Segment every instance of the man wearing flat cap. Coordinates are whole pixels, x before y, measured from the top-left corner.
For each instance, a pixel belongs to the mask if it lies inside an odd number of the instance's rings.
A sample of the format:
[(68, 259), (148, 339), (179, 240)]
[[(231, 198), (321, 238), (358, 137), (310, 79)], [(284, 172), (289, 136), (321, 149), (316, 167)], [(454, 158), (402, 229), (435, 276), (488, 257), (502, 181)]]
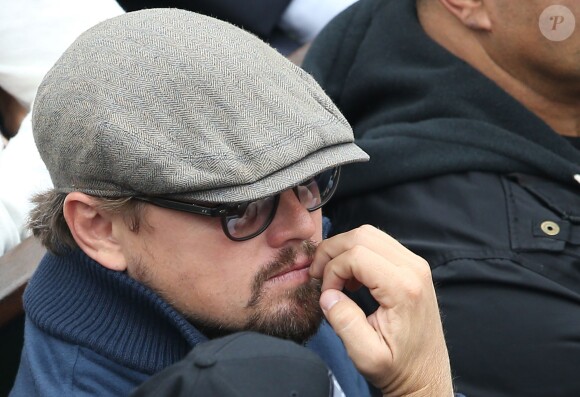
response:
[[(452, 394), (447, 353), (428, 264), (376, 229), (367, 226), (322, 242), (323, 220), (320, 210), (336, 190), (341, 166), (369, 158), (354, 144), (350, 126), (312, 78), (257, 38), (227, 23), (186, 11), (155, 9), (130, 13), (104, 22), (82, 34), (48, 73), (38, 91), (33, 116), (34, 138), (52, 179), (55, 189), (37, 197), (30, 227), (49, 250), (25, 291), (26, 329), (22, 361), (12, 396), (124, 396), (147, 378), (185, 357), (195, 345), (233, 332), (249, 330), (303, 343), (320, 355), (336, 377), (347, 396), (368, 396), (367, 384), (350, 360), (386, 396)], [(368, 319), (340, 290), (362, 284), (373, 287), (382, 306)]]

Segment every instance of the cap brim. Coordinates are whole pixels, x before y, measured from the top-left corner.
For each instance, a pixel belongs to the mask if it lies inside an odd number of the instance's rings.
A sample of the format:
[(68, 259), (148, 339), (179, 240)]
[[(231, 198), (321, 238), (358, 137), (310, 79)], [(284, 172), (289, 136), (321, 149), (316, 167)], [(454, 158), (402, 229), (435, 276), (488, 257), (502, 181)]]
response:
[(345, 143), (324, 148), (315, 152), (295, 163), (252, 183), (248, 184), (194, 192), (186, 194), (169, 195), (165, 197), (177, 200), (191, 202), (218, 203), (235, 203), (258, 199), (276, 194), (297, 185), (319, 173), (331, 168), (357, 162), (365, 162), (369, 160), (369, 155), (353, 143)]

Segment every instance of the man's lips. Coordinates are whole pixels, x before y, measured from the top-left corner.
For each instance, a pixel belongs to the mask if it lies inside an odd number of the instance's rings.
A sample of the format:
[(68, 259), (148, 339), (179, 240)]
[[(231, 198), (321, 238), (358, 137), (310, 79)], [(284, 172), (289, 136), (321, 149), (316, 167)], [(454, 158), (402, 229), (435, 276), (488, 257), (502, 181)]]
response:
[(285, 268), (268, 278), (267, 281), (273, 280), (275, 279), (282, 278), (286, 275), (288, 275), (293, 272), (304, 270), (309, 268), (312, 262), (312, 259), (306, 258), (306, 259), (299, 261), (294, 262), (292, 266), (288, 267)]

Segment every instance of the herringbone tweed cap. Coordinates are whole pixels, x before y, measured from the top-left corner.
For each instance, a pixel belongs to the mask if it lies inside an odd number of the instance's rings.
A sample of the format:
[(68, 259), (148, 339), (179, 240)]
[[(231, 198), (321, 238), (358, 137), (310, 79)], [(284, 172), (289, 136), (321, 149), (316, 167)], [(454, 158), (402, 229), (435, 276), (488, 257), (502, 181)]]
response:
[(188, 201), (231, 203), (259, 198), (280, 192), (326, 169), (345, 163), (368, 160), (368, 156), (354, 144), (352, 131), (347, 122), (313, 79), (256, 37), (230, 24), (198, 14), (176, 9), (150, 9), (130, 13), (108, 20), (86, 31), (72, 44), (45, 77), (38, 91), (33, 114), (33, 126), (36, 143), (50, 173), (55, 189), (61, 192), (79, 191), (102, 197), (120, 197), (138, 195), (159, 196)]

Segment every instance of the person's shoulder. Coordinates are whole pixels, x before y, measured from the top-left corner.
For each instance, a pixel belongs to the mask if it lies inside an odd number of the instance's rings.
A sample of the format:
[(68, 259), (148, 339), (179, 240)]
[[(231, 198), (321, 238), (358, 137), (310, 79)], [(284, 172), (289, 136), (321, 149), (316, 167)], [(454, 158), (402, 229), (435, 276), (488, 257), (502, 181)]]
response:
[(99, 392), (89, 395), (108, 396), (112, 396), (128, 395), (131, 391), (150, 377), (150, 374), (146, 374), (134, 369), (122, 365), (100, 354), (92, 349), (84, 347), (78, 347), (73, 376), (73, 380), (75, 396), (83, 396), (83, 390), (95, 390)]
[(34, 389), (42, 395), (63, 397), (74, 396), (111, 396), (128, 395), (132, 389), (147, 379), (150, 376), (118, 364), (89, 348), (75, 344), (51, 335), (37, 327), (33, 322), (27, 319), (25, 330), (25, 342), (23, 358), (18, 374), (12, 396), (26, 395), (19, 392)]
[(72, 388), (72, 377), (77, 351), (77, 347), (50, 335), (39, 328), (27, 317), (25, 323), (24, 345), (20, 365), (11, 396), (31, 396), (40, 395), (66, 397), (74, 395)]
[(357, 24), (361, 24), (366, 21), (369, 21), (376, 18), (381, 18), (380, 13), (387, 9), (394, 0), (358, 0), (336, 17), (339, 18), (354, 18), (353, 21)]

